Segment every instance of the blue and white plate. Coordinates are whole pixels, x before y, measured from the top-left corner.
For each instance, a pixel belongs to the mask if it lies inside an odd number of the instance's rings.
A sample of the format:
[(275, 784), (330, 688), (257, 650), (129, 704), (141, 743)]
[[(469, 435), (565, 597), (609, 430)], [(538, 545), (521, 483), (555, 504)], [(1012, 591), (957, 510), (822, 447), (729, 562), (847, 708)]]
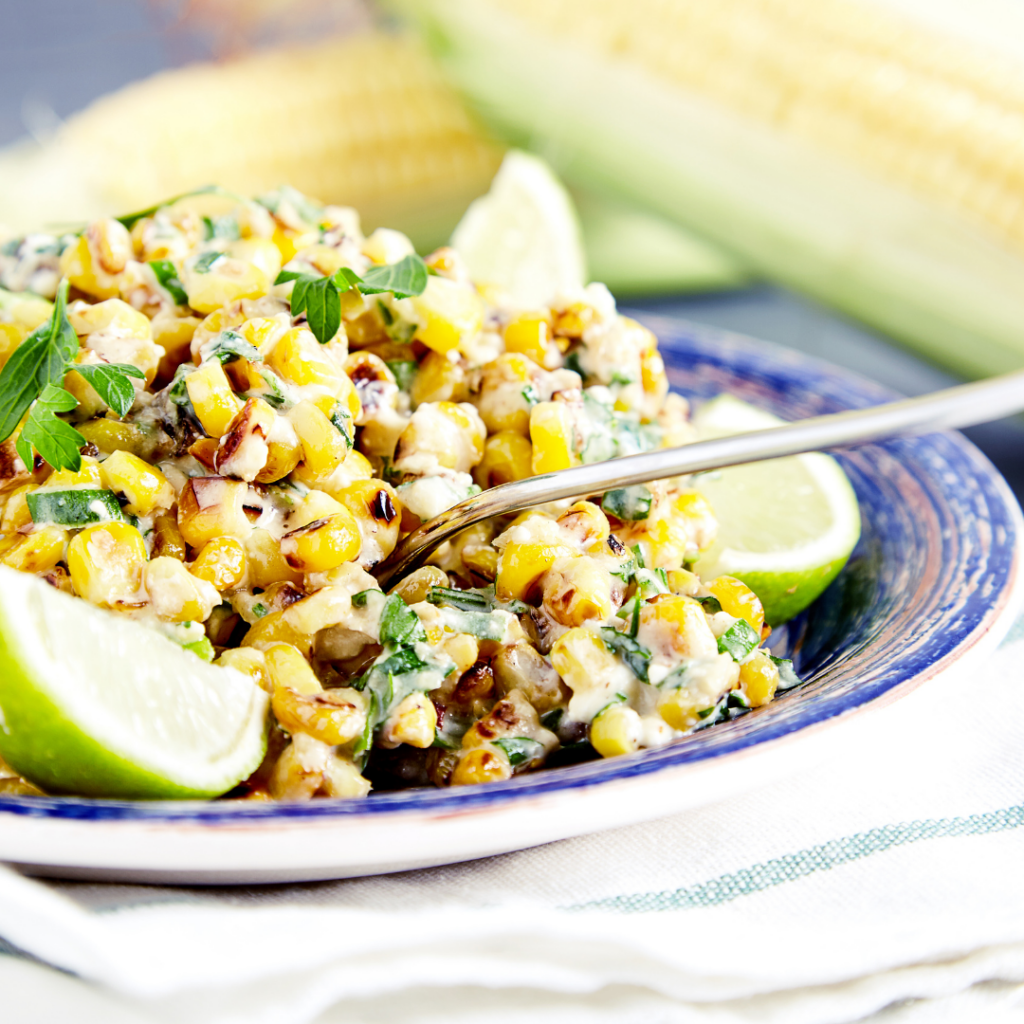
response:
[[(692, 735), (665, 749), (561, 768), (481, 787), (391, 792), (351, 801), (320, 800), (301, 804), (230, 803), (140, 803), (61, 798), (0, 798), (0, 858), (55, 875), (144, 881), (246, 883), (321, 879), (387, 872), (472, 859), (669, 814), (744, 791), (808, 764), (835, 733), (830, 728), (856, 712), (879, 707), (967, 659), (981, 657), (1001, 639), (1021, 603), (1020, 510), (1003, 480), (983, 455), (959, 434), (945, 433), (861, 447), (838, 455), (856, 490), (862, 510), (863, 536), (848, 566), (815, 605), (773, 638), (775, 653), (791, 652), (806, 683), (752, 714)], [(725, 390), (789, 420), (878, 403), (894, 398), (890, 392), (849, 372), (776, 346), (673, 320), (646, 319), (658, 334), (673, 387), (698, 403)]]

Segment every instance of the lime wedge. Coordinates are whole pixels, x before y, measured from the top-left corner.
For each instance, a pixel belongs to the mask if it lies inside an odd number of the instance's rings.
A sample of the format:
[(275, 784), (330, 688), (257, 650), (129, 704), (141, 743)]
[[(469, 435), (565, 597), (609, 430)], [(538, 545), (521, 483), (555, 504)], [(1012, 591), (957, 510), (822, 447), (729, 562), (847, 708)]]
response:
[(33, 576), (0, 567), (0, 756), (15, 770), (48, 792), (118, 798), (206, 798), (220, 795), (253, 772), (264, 756), (268, 696), (243, 674), (206, 663), (145, 626), (62, 593)]
[[(696, 564), (696, 572), (706, 581), (724, 573), (742, 579), (761, 598), (769, 624), (779, 625), (809, 605), (832, 581), (848, 559), (860, 535), (860, 516), (856, 496), (845, 473), (834, 459), (818, 452), (699, 474), (693, 484), (710, 502), (720, 525), (717, 539)], [(731, 396), (722, 395), (704, 405), (693, 418), (700, 437), (713, 437), (776, 426), (784, 421)]]
[(559, 291), (580, 288), (587, 280), (579, 223), (570, 196), (543, 159), (514, 150), (508, 152), (486, 195), (472, 202), (452, 235), (451, 245), (462, 255), (472, 279), (478, 283), (500, 287), (521, 307), (538, 307), (548, 305)]

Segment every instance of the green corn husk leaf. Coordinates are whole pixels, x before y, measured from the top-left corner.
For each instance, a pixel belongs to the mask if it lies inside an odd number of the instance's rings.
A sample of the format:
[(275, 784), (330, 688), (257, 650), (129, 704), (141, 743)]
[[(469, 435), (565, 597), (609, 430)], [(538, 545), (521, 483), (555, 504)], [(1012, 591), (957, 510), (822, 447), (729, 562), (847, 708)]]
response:
[[(392, 5), (418, 23), (450, 76), (490, 125), (509, 141), (541, 152), (571, 186), (646, 206), (719, 245), (755, 271), (855, 316), (966, 376), (982, 376), (1019, 367), (1024, 359), (1024, 254), (987, 225), (762, 122), (754, 121), (684, 88), (655, 78), (641, 64), (588, 49), (584, 23), (579, 33), (548, 37), (490, 0), (393, 0)], [(580, 4), (580, 19), (601, 16)]]

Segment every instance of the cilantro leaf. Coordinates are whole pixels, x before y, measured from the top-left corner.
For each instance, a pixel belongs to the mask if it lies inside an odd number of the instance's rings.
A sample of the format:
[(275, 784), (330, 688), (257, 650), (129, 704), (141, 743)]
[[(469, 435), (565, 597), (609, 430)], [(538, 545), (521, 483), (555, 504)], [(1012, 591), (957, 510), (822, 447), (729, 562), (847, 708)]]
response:
[(56, 413), (70, 411), (78, 405), (77, 400), (62, 388), (47, 384), (33, 406), (16, 442), (16, 450), (27, 468), (33, 465), (32, 448), (36, 450), (43, 459), (55, 469), (70, 469), (77, 472), (81, 466), (80, 448), (86, 443), (86, 439), (75, 429), (65, 422), (57, 418)]
[(437, 586), (432, 586), (426, 597), (427, 602), (434, 605), (447, 605), (463, 611), (490, 611), (493, 607), (492, 601), (485, 595), (476, 591), (466, 590)]
[(646, 520), (649, 516), (652, 504), (652, 492), (642, 484), (631, 487), (615, 489), (605, 493), (601, 502), (601, 509), (622, 521), (633, 521)]
[(214, 343), (206, 352), (207, 358), (215, 358), (223, 365), (241, 358), (254, 362), (262, 361), (259, 350), (234, 331), (229, 329), (221, 332)]
[(642, 645), (634, 638), (611, 627), (601, 627), (600, 632), (601, 638), (609, 649), (620, 656), (636, 677), (643, 682), (649, 682), (648, 667), (652, 657), (651, 651)]
[(769, 658), (778, 668), (780, 677), (777, 689), (781, 691), (795, 687), (803, 682), (796, 672), (792, 660), (788, 659), (778, 658), (769, 654)]
[(188, 297), (174, 265), (170, 260), (163, 259), (149, 260), (149, 265), (153, 270), (159, 284), (171, 297), (177, 305), (188, 306)]
[(737, 663), (742, 661), (760, 644), (760, 634), (743, 619), (737, 619), (730, 628), (719, 637), (717, 642), (720, 653), (728, 653)]
[[(80, 349), (78, 339), (66, 315), (68, 284), (64, 279), (58, 289), (51, 318), (26, 337), (14, 351), (0, 373), (0, 442), (9, 437), (40, 392), (49, 385), (56, 385), (63, 380), (65, 369)], [(25, 465), (31, 467), (31, 460)]]
[(145, 374), (132, 364), (75, 364), (72, 368), (82, 376), (94, 389), (105, 403), (121, 417), (125, 416), (131, 408), (136, 398), (136, 391), (129, 378), (145, 379)]
[(216, 263), (225, 257), (225, 253), (216, 250), (212, 250), (199, 257), (193, 264), (193, 270), (197, 273), (208, 273)]
[(492, 741), (493, 745), (500, 748), (505, 754), (511, 767), (515, 767), (527, 761), (531, 761), (542, 755), (544, 751), (543, 744), (536, 740), (528, 737), (503, 737)]
[(393, 374), (400, 390), (406, 392), (410, 390), (417, 372), (419, 368), (419, 364), (414, 360), (395, 360), (393, 361), (387, 361), (386, 364)]
[(410, 609), (402, 597), (397, 594), (390, 594), (387, 599), (381, 614), (379, 632), (381, 643), (410, 644), (427, 639), (426, 632), (415, 612)]

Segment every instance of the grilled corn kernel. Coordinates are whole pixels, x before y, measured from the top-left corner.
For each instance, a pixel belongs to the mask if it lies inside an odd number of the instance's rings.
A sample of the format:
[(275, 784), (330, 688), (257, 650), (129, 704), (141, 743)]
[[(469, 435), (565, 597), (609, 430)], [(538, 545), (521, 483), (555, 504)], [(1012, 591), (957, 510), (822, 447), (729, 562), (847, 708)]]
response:
[(537, 475), (568, 468), (579, 462), (573, 451), (574, 430), (569, 410), (564, 402), (540, 402), (533, 407), (530, 414), (530, 438), (532, 445), (532, 471)]
[(312, 652), (313, 635), (301, 633), (285, 616), (286, 608), (268, 613), (257, 620), (245, 635), (241, 646), (266, 652), (272, 647), (283, 644), (293, 647), (304, 655)]
[(211, 313), (226, 305), (241, 299), (253, 299), (267, 294), (270, 289), (270, 282), (265, 272), (253, 263), (225, 255), (212, 259), (212, 252), (186, 259), (182, 268), (181, 279), (188, 297), (189, 306), (201, 313)]
[(174, 515), (169, 513), (164, 513), (155, 517), (153, 525), (152, 546), (152, 557), (164, 556), (172, 557), (184, 562), (187, 554), (186, 546)]
[(67, 563), (75, 593), (98, 606), (112, 606), (119, 603), (139, 602), (143, 570), (147, 560), (145, 543), (139, 531), (129, 524), (116, 522), (87, 527), (71, 539), (67, 551)]
[(686, 689), (685, 687), (669, 691), (660, 698), (657, 709), (662, 718), (670, 727), (682, 731), (690, 729), (701, 720), (700, 712), (708, 710), (714, 706), (716, 700), (697, 690)]
[(408, 604), (414, 604), (424, 601), (433, 586), (447, 587), (449, 583), (447, 574), (437, 567), (433, 566), (423, 566), (407, 576), (394, 586), (388, 593), (397, 593)]
[(500, 601), (523, 600), (531, 589), (558, 559), (576, 554), (568, 545), (558, 543), (532, 542), (518, 543), (510, 540), (500, 555), (495, 583), (497, 596)]
[(694, 596), (700, 588), (701, 583), (697, 575), (685, 569), (676, 569), (667, 571), (669, 587), (673, 594), (688, 596)]
[(67, 532), (58, 526), (48, 525), (37, 529), (18, 540), (0, 559), (4, 565), (23, 572), (34, 573), (47, 572), (55, 567), (64, 555), (64, 547), (67, 541)]
[[(365, 726), (367, 701), (363, 694), (351, 688), (334, 689), (326, 691), (301, 692), (288, 686), (275, 685), (272, 698), (272, 709), (279, 724), (291, 734), (304, 733), (332, 746), (347, 743), (361, 735)], [(293, 659), (291, 654), (280, 656), (273, 654), (276, 649), (272, 648), (267, 657)]]
[(277, 416), (273, 409), (260, 398), (249, 398), (230, 424), (220, 440), (214, 459), (215, 468), (219, 474), (248, 481), (256, 480), (264, 468), (269, 455), (268, 438), (273, 430)]
[(153, 341), (165, 351), (159, 363), (158, 376), (163, 382), (173, 378), (177, 366), (189, 360), (192, 339), (196, 329), (200, 322), (199, 318), (192, 316), (181, 317), (170, 314), (163, 313), (156, 315), (151, 323)]
[(146, 316), (122, 300), (112, 298), (94, 305), (76, 301), (68, 307), (68, 319), (81, 340), (84, 348), (95, 353), (107, 362), (132, 364), (143, 372), (148, 383), (154, 379), (163, 351), (153, 342), (151, 323)]
[(762, 602), (745, 583), (733, 577), (724, 575), (718, 577), (708, 585), (712, 595), (718, 599), (723, 611), (735, 618), (744, 619), (755, 631), (760, 632), (764, 623), (764, 612)]
[(92, 296), (102, 299), (113, 298), (119, 294), (119, 276), (124, 270), (132, 254), (131, 238), (126, 228), (118, 220), (106, 219), (91, 223), (87, 228), (60, 256), (61, 275), (67, 277), (71, 285)]
[(525, 355), (535, 363), (548, 369), (553, 369), (557, 364), (559, 354), (551, 339), (551, 319), (549, 314), (541, 312), (528, 312), (520, 315), (511, 321), (505, 329), (505, 343), (506, 351)]
[(316, 520), (288, 533), (281, 539), (280, 548), (285, 559), (292, 568), (305, 573), (326, 571), (355, 558), (359, 553), (362, 541), (356, 520), (346, 508), (327, 517)]
[(172, 622), (205, 621), (220, 600), (219, 594), (207, 583), (190, 574), (182, 562), (172, 557), (158, 557), (147, 563), (144, 572), (144, 583), (150, 607), (158, 617)]
[(642, 722), (638, 713), (624, 704), (615, 703), (602, 710), (593, 721), (589, 730), (589, 739), (595, 750), (603, 757), (611, 757), (634, 752), (639, 748), (642, 735)]
[(506, 483), (532, 476), (532, 446), (529, 440), (521, 434), (512, 430), (505, 430), (497, 433), (488, 438), (484, 447), (483, 457), (473, 471), (475, 482), (484, 489)]
[(270, 283), (275, 280), (281, 269), (282, 264), (280, 251), (274, 243), (268, 239), (262, 238), (243, 238), (232, 241), (228, 247), (228, 253), (234, 258), (252, 264), (262, 271)]
[(343, 380), (348, 380), (343, 370), (327, 354), (308, 328), (294, 328), (284, 333), (265, 357), (265, 361), (284, 379), (301, 386), (313, 385), (321, 388), (333, 395), (339, 395), (343, 386)]
[(503, 780), (512, 777), (512, 770), (507, 759), (487, 747), (477, 747), (462, 753), (450, 779), (450, 785), (471, 785)]
[(464, 367), (459, 363), (450, 361), (446, 355), (436, 352), (429, 352), (420, 364), (413, 381), (410, 393), (411, 400), (414, 407), (426, 402), (448, 401), (459, 402), (469, 400), (469, 388)]
[(476, 638), (467, 634), (453, 634), (443, 641), (441, 646), (444, 651), (455, 663), (455, 673), (456, 678), (460, 677), (477, 662), (480, 651), (480, 645)]
[(232, 536), (244, 541), (249, 536), (253, 529), (244, 511), (244, 502), (249, 489), (245, 483), (212, 476), (190, 478), (179, 496), (178, 509), (178, 526), (185, 541), (194, 549), (201, 549), (208, 541), (221, 536)]
[(462, 549), (461, 555), (463, 564), (472, 575), (480, 577), (485, 580), (492, 581), (496, 578), (499, 562), (499, 554), (488, 544), (466, 544)]
[(249, 586), (265, 589), (278, 582), (302, 583), (302, 574), (290, 567), (281, 552), (279, 542), (268, 530), (256, 529), (244, 540)]
[(141, 456), (147, 449), (146, 437), (136, 425), (106, 418), (98, 418), (75, 426), (80, 433), (102, 453), (110, 453), (122, 450)]
[(780, 676), (778, 668), (767, 653), (759, 650), (755, 653), (740, 666), (740, 682), (744, 689), (750, 704), (755, 707), (763, 706), (773, 699), (778, 685)]
[(287, 416), (296, 432), (301, 445), (303, 462), (314, 480), (327, 477), (345, 460), (349, 450), (346, 439), (313, 402), (304, 399), (287, 412)]
[(294, 801), (311, 799), (323, 785), (325, 772), (331, 759), (331, 746), (302, 733), (294, 735), (291, 743), (284, 749), (273, 768), (267, 785), (272, 799)]
[(537, 371), (537, 367), (529, 358), (517, 353), (504, 353), (483, 367), (480, 377), (479, 392), (476, 402), (482, 419), (490, 434), (511, 429), (527, 437), (530, 429), (530, 390), (531, 378)]
[(189, 569), (193, 575), (211, 584), (219, 591), (226, 591), (238, 586), (246, 575), (246, 557), (244, 545), (237, 538), (225, 536), (212, 539), (203, 547)]
[(279, 688), (289, 689), (301, 695), (312, 695), (322, 693), (322, 688), (309, 663), (297, 647), (285, 642), (271, 643), (264, 651), (265, 663), (276, 694)]
[(327, 796), (337, 799), (365, 797), (370, 791), (371, 785), (350, 760), (331, 755), (323, 772), (323, 789)]
[(395, 747), (402, 743), (421, 749), (425, 749), (431, 746), (435, 738), (437, 719), (436, 709), (428, 696), (424, 693), (417, 691), (406, 696), (391, 713), (379, 736), (378, 741), (384, 747)]
[(207, 436), (218, 438), (224, 434), (239, 410), (239, 403), (232, 390), (222, 367), (218, 362), (212, 361), (205, 364), (185, 378), (188, 395), (197, 416)]
[(414, 336), (429, 349), (444, 354), (459, 348), (464, 338), (479, 331), (483, 322), (483, 301), (472, 287), (438, 276), (430, 276), (423, 294), (411, 300), (421, 323)]
[(550, 655), (551, 665), (573, 691), (586, 691), (607, 677), (611, 668), (615, 665), (615, 658), (596, 634), (584, 628), (578, 627), (569, 630), (556, 640), (551, 649)]
[(267, 455), (263, 467), (255, 477), (256, 483), (271, 483), (282, 479), (294, 471), (301, 461), (302, 455), (301, 445), (272, 440), (267, 443)]
[(611, 531), (606, 514), (598, 505), (590, 501), (578, 501), (559, 515), (557, 521), (563, 533), (568, 533), (581, 547), (588, 549), (597, 544), (606, 546)]
[(107, 488), (128, 498), (128, 503), (125, 507), (127, 512), (134, 515), (148, 515), (157, 508), (164, 509), (170, 508), (174, 502), (175, 496), (173, 488), (161, 471), (138, 457), (126, 451), (117, 451), (110, 455), (100, 466)]
[(558, 622), (568, 627), (579, 626), (590, 619), (606, 620), (615, 610), (611, 599), (612, 579), (608, 572), (593, 559), (583, 556), (569, 556), (557, 560), (544, 577), (543, 592), (543, 608)]
[(263, 652), (252, 648), (228, 648), (213, 663), (223, 667), (235, 669), (248, 677), (255, 683), (267, 692), (273, 692), (273, 685), (269, 678), (266, 668), (265, 658)]
[(710, 657), (718, 653), (717, 641), (709, 625), (702, 606), (697, 602), (684, 596), (665, 594), (643, 605), (640, 612), (640, 628), (649, 627), (658, 637), (660, 641), (668, 645), (684, 658)]
[(11, 536), (21, 530), (29, 527), (33, 522), (26, 498), (27, 493), (34, 491), (36, 488), (34, 484), (25, 484), (14, 490), (7, 499), (0, 524), (0, 534)]
[(376, 479), (364, 480), (355, 480), (332, 494), (354, 517), (363, 540), (358, 560), (365, 567), (377, 564), (389, 555), (397, 545), (401, 523), (400, 503), (394, 490), (390, 485)]
[(87, 456), (82, 456), (80, 470), (63, 469), (53, 472), (47, 479), (45, 485), (47, 489), (59, 490), (80, 486), (98, 488), (103, 487), (100, 463), (94, 458)]

